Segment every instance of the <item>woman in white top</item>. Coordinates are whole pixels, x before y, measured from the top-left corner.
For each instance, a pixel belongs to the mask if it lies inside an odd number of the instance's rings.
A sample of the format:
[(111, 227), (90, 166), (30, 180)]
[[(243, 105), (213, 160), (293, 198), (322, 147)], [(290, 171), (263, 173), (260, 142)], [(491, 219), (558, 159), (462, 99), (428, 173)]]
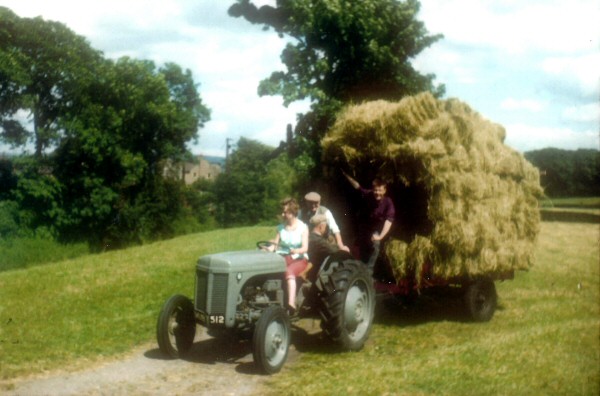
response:
[(273, 251), (276, 245), (279, 251), (284, 251), (284, 257), (286, 261), (286, 277), (288, 289), (288, 307), (293, 315), (296, 309), (295, 303), (296, 289), (296, 277), (300, 275), (308, 266), (308, 237), (309, 233), (307, 225), (298, 219), (299, 206), (295, 199), (291, 198), (287, 198), (281, 201), (283, 223), (277, 227), (277, 233), (273, 241), (275, 245), (270, 247)]

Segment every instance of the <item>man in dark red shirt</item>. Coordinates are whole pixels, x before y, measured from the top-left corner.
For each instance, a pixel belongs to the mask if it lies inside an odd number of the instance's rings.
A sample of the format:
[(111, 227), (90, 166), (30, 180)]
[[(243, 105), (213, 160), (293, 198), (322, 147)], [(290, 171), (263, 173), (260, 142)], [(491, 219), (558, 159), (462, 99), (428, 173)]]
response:
[(344, 175), (355, 189), (359, 190), (368, 208), (369, 218), (359, 229), (359, 235), (358, 240), (361, 253), (361, 259), (365, 260), (369, 269), (372, 273), (379, 254), (381, 241), (383, 241), (390, 232), (395, 216), (395, 208), (392, 200), (385, 195), (387, 191), (387, 187), (386, 183), (379, 179), (375, 179), (371, 190), (362, 188), (356, 180), (344, 172)]

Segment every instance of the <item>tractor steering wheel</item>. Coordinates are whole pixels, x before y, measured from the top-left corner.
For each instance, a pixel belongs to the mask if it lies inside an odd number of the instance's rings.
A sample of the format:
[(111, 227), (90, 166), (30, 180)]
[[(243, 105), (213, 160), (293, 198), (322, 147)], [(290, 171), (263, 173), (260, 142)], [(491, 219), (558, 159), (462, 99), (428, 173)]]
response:
[(256, 244), (257, 248), (261, 250), (267, 250), (272, 246), (277, 246), (276, 244), (270, 241), (258, 241)]

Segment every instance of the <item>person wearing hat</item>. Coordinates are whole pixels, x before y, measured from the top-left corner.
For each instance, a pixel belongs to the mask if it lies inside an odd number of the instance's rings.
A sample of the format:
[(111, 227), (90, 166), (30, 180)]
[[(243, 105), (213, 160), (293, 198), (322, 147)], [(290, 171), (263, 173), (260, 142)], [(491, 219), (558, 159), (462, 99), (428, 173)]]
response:
[(322, 214), (315, 214), (310, 220), (310, 225), (312, 230), (309, 236), (308, 249), (308, 253), (311, 263), (318, 269), (326, 258), (332, 254), (340, 250), (336, 244), (330, 243), (327, 237), (327, 217)]
[[(301, 211), (299, 216), (302, 221), (308, 224), (311, 218), (317, 214), (325, 216), (329, 230), (334, 236), (339, 249), (349, 252), (349, 249), (343, 242), (340, 229), (335, 220), (331, 211), (326, 207), (321, 205), (321, 196), (316, 192), (310, 192), (305, 195), (305, 208)], [(326, 231), (325, 236), (328, 235)]]

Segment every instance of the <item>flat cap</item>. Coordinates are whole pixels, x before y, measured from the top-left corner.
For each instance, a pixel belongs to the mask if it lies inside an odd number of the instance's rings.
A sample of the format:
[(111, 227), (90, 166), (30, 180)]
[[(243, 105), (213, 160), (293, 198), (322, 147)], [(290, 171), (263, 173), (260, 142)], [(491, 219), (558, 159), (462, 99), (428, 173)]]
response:
[(304, 197), (306, 201), (319, 202), (320, 202), (321, 198), (321, 197), (318, 193), (314, 192), (309, 192)]

